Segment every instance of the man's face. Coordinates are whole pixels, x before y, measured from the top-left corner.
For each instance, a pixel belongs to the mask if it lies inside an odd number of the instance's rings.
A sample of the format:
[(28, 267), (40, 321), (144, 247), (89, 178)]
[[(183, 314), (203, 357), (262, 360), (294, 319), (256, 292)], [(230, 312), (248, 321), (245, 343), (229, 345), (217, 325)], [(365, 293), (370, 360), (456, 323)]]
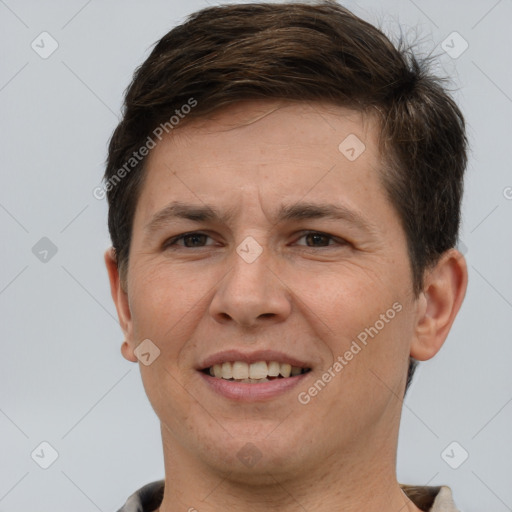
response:
[[(235, 469), (240, 475), (308, 471), (372, 452), (376, 460), (396, 437), (408, 361), (418, 310), (412, 291), (411, 273), (404, 231), (379, 179), (384, 163), (377, 147), (378, 128), (372, 119), (352, 110), (319, 104), (263, 102), (243, 102), (224, 110), (207, 120), (195, 121), (180, 127), (153, 149), (147, 162), (147, 175), (136, 208), (127, 278), (127, 299), (131, 313), (126, 326), (129, 354), (146, 338), (157, 346), (161, 354), (148, 366), (141, 364), (142, 379), (148, 396), (161, 422), (165, 444), (175, 452), (216, 468), (220, 474)], [(274, 374), (270, 381), (244, 382), (229, 380), (232, 371), (241, 379), (246, 371), (257, 377)], [(290, 377), (275, 377), (275, 370), (287, 374), (287, 364), (297, 368)], [(215, 363), (224, 367), (213, 377), (207, 369)], [(198, 215), (187, 210), (206, 210), (219, 216)], [(172, 204), (179, 207), (160, 214)]]

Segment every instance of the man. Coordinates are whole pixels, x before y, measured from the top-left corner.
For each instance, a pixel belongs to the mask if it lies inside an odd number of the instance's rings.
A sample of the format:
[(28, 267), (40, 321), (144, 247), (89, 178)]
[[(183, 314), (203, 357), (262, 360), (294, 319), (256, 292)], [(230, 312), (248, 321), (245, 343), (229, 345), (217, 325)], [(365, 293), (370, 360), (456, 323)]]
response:
[(254, 4), (214, 7), (198, 12), (163, 37), (137, 72), (126, 94), (124, 116), (110, 142), (105, 184), (109, 202), (109, 225), (113, 247), (104, 255), (123, 334), (122, 356), (139, 364), (146, 393), (160, 421), (164, 453), (165, 479), (145, 486), (129, 498), (121, 512), (160, 511), (280, 510), (393, 512), (456, 511), (449, 487), (401, 486), (396, 479), (396, 452), (402, 401), (416, 361), (431, 359), (441, 348), (463, 300), (467, 283), (466, 261), (456, 249), (466, 145), (462, 113), (424, 66), (405, 48), (397, 50), (382, 33), (332, 1), (313, 4)]

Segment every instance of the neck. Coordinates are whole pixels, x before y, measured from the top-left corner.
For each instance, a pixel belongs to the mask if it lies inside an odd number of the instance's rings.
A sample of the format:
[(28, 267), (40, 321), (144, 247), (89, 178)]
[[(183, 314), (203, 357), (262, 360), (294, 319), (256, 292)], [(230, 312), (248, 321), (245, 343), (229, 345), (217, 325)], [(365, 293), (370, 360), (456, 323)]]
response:
[(158, 512), (215, 512), (221, 510), (241, 510), (252, 512), (263, 510), (285, 512), (304, 510), (311, 512), (397, 512), (422, 512), (404, 495), (395, 477), (396, 444), (383, 442), (377, 447), (374, 442), (371, 450), (365, 449), (368, 445), (367, 439), (342, 457), (326, 456), (317, 464), (306, 464), (292, 473), (270, 468), (262, 468), (247, 476), (231, 471), (227, 468), (212, 467), (199, 461), (178, 444), (169, 432), (162, 428), (166, 477), (164, 497)]

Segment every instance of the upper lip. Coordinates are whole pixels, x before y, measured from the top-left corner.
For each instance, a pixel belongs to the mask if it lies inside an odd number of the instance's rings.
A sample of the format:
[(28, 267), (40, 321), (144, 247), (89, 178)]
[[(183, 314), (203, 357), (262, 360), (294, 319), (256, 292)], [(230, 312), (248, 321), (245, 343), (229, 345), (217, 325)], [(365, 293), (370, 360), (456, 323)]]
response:
[(284, 364), (288, 363), (292, 366), (303, 368), (311, 368), (311, 365), (294, 357), (288, 355), (284, 353), (272, 350), (261, 350), (249, 352), (243, 352), (236, 349), (232, 349), (219, 352), (205, 358), (200, 364), (198, 368), (200, 371), (211, 367), (217, 364), (221, 364), (225, 362), (230, 362), (241, 361), (249, 364), (261, 361), (275, 361)]

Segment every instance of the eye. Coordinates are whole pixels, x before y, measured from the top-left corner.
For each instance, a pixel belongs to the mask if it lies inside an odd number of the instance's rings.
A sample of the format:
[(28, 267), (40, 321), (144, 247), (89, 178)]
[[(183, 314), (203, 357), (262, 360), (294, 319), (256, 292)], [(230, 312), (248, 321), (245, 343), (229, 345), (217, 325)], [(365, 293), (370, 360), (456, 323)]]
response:
[[(187, 232), (167, 240), (163, 245), (163, 249), (180, 247), (185, 248), (199, 248), (214, 245), (215, 243), (209, 235), (201, 232)], [(335, 245), (347, 245), (348, 242), (342, 239), (322, 232), (314, 231), (305, 232), (305, 233), (297, 239), (297, 246), (298, 245), (306, 246), (312, 248), (329, 247)], [(304, 239), (306, 243), (298, 243), (301, 239)], [(208, 239), (212, 242), (207, 243)]]
[[(163, 243), (163, 247), (164, 249), (177, 246), (182, 247), (190, 248), (205, 247), (207, 239), (212, 239), (207, 234), (199, 232), (192, 232), (188, 233), (185, 233), (172, 238)], [(182, 244), (177, 242), (184, 242)]]
[[(348, 243), (342, 239), (333, 236), (322, 232), (311, 231), (302, 235), (298, 240), (306, 239), (306, 243), (308, 247), (327, 247), (335, 244), (330, 244), (331, 241), (336, 243), (339, 245), (345, 245)], [(303, 245), (302, 243), (297, 245)]]

